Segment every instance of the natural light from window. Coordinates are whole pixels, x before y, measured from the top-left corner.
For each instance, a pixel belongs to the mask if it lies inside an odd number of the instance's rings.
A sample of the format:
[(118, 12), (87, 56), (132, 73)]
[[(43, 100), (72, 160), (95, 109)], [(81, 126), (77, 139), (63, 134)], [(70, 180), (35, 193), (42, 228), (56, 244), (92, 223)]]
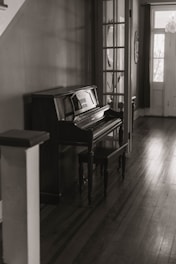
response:
[(163, 82), (164, 74), (164, 47), (165, 35), (163, 34), (154, 34), (154, 47), (153, 64), (153, 81), (156, 82)]
[(176, 11), (172, 10), (163, 10), (157, 11), (156, 9), (153, 14), (153, 40), (152, 65), (153, 71), (152, 78), (153, 82), (160, 82), (160, 83), (164, 82), (164, 71), (165, 43), (165, 37), (166, 31), (165, 33), (166, 24), (167, 26), (170, 21), (176, 21)]
[(154, 28), (165, 28), (167, 24), (169, 21), (170, 20), (175, 18), (176, 20), (176, 11), (156, 11), (155, 14)]

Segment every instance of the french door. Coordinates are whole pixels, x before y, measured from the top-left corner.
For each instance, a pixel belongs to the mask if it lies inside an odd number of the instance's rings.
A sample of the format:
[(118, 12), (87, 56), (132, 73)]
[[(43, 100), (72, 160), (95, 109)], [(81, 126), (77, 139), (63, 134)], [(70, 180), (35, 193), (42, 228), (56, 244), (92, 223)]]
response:
[(98, 2), (99, 18), (98, 28), (99, 32), (98, 45), (98, 50), (99, 61), (98, 68), (98, 81), (102, 90), (100, 94), (103, 104), (110, 104), (113, 109), (118, 110), (123, 108), (124, 114), (124, 141), (127, 142), (128, 141), (130, 146), (130, 137), (129, 137), (132, 128), (131, 123), (132, 118), (131, 118), (130, 73), (130, 62), (129, 57), (130, 51), (130, 47), (129, 43), (130, 35), (129, 29), (130, 29), (129, 23), (130, 15), (130, 0), (101, 0)]
[[(176, 56), (175, 52), (176, 42), (176, 33), (173, 31), (176, 30), (176, 5), (164, 5), (162, 6), (152, 6), (151, 9), (152, 13), (151, 20), (152, 29), (151, 34), (151, 72), (150, 76), (151, 86), (151, 106), (148, 110), (148, 114), (163, 116), (176, 116), (176, 69)], [(175, 24), (175, 29), (173, 28)]]

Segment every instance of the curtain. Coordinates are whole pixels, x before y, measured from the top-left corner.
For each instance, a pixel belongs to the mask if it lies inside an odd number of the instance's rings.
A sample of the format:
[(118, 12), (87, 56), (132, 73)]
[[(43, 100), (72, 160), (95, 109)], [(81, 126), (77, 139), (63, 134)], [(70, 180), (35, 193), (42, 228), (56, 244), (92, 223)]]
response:
[(144, 31), (143, 41), (142, 54), (143, 55), (142, 58), (143, 58), (141, 68), (142, 72), (141, 81), (141, 85), (140, 89), (142, 89), (142, 95), (141, 106), (145, 108), (149, 108), (150, 106), (150, 44), (151, 34), (150, 9), (150, 5), (148, 4), (144, 6), (144, 23), (143, 27)]

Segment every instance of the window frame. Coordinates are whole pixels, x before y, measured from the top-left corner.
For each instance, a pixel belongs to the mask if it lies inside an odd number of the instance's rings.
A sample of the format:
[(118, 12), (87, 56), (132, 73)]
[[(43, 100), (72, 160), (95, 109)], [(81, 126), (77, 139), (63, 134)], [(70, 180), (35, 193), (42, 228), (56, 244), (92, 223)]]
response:
[[(155, 81), (154, 78), (154, 60), (158, 59), (156, 57), (154, 57), (154, 36), (158, 34), (164, 34), (165, 37), (165, 28), (156, 28), (154, 27), (155, 17), (156, 12), (161, 11), (176, 11), (176, 5), (171, 5), (167, 4), (169, 5), (159, 5), (151, 6), (151, 56), (150, 63), (151, 67), (150, 78), (150, 82), (153, 83), (157, 84), (162, 83), (160, 84), (164, 83), (164, 65), (163, 68), (163, 75), (162, 77), (163, 81)], [(165, 60), (165, 56), (164, 54), (163, 58), (159, 57), (158, 58), (159, 59), (161, 59)]]

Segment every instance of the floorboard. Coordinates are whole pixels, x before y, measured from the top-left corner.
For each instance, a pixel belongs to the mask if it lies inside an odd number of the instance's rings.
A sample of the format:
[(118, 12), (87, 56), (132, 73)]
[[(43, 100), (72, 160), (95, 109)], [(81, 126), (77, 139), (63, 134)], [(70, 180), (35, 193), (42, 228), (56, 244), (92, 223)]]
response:
[(41, 264), (116, 264), (176, 264), (176, 173), (176, 119), (172, 118), (142, 117), (134, 121), (133, 146), (133, 151), (127, 157), (126, 172), (125, 181), (121, 180), (120, 173), (115, 172), (110, 175), (107, 198), (103, 198), (103, 180), (100, 175), (96, 175), (94, 184), (92, 205), (88, 207), (87, 198), (87, 187), (85, 184), (82, 197), (79, 194), (77, 182), (73, 187), (70, 192), (65, 195), (58, 205), (41, 205)]
[[(133, 152), (127, 158), (126, 176), (124, 182), (120, 181), (120, 176), (115, 175), (111, 175), (111, 180), (108, 191), (108, 196), (106, 200), (102, 196), (102, 186), (94, 190), (95, 193), (93, 205), (88, 207), (85, 201), (80, 203), (78, 196), (67, 204), (61, 205), (51, 210), (51, 214), (47, 215), (41, 222), (41, 248), (42, 264), (56, 264), (60, 263), (87, 264), (99, 263), (104, 264), (134, 264), (138, 263), (143, 264), (159, 264), (176, 263), (176, 183), (175, 170), (176, 172), (176, 119), (172, 118), (146, 118), (139, 118), (135, 123), (133, 138)], [(44, 222), (48, 222), (46, 228)]]

